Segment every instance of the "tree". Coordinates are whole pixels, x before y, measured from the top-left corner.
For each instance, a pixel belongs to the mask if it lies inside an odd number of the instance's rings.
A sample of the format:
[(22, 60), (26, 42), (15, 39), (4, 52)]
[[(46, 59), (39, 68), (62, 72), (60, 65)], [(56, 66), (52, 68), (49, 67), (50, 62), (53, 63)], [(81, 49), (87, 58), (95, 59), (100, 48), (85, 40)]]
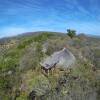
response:
[(67, 29), (67, 35), (72, 38), (75, 36), (76, 36), (76, 31), (75, 30)]

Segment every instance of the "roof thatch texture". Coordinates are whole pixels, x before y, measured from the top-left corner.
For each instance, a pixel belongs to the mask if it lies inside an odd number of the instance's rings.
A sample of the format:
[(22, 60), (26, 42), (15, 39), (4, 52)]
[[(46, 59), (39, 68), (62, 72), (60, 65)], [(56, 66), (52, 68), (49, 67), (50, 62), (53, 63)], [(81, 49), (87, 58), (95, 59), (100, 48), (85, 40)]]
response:
[(69, 67), (71, 65), (75, 62), (75, 58), (73, 54), (66, 48), (63, 48), (63, 49), (57, 52), (55, 52), (50, 56), (46, 58), (46, 59), (41, 62), (40, 61), (40, 65), (46, 69), (50, 69), (51, 68), (56, 64), (60, 67), (65, 68)]

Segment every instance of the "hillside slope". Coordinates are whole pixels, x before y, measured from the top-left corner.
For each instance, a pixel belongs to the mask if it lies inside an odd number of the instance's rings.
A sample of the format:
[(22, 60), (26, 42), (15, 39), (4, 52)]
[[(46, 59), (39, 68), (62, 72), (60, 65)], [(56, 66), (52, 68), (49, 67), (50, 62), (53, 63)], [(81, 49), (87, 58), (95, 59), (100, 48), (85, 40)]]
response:
[[(0, 100), (35, 100), (36, 97), (36, 100), (100, 100), (100, 38), (92, 37), (88, 37), (84, 35), (79, 35), (75, 37), (72, 39), (65, 34), (61, 33), (49, 32), (36, 32), (36, 34), (34, 33), (27, 34), (10, 38), (1, 39), (0, 42)], [(43, 73), (42, 74), (40, 63), (42, 59), (52, 54), (56, 51), (58, 51), (62, 49), (66, 44), (71, 53), (72, 52), (76, 59), (76, 63), (71, 70), (61, 71), (57, 68), (51, 72), (49, 76)], [(48, 42), (48, 48), (46, 53), (42, 53), (43, 46), (46, 41)]]

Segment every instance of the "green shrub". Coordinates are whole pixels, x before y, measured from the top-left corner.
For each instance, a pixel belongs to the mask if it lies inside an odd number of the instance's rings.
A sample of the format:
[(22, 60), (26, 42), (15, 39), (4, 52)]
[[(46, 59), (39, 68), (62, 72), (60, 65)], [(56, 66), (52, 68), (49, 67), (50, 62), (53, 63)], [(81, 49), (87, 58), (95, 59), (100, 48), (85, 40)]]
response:
[(74, 30), (68, 29), (67, 31), (67, 35), (72, 38), (76, 36), (76, 31)]
[(42, 33), (34, 37), (34, 41), (37, 42), (41, 42), (47, 40), (45, 39), (52, 37), (50, 36), (54, 36), (54, 34), (50, 33)]

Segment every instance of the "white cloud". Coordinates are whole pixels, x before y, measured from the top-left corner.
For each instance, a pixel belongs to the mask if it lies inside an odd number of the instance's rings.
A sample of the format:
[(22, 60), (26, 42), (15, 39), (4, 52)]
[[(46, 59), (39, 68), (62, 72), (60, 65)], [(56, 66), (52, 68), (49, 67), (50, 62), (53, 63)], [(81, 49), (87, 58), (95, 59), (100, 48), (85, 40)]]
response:
[(7, 27), (0, 29), (0, 38), (7, 36), (14, 36), (18, 34), (23, 33), (29, 31), (29, 29), (16, 27)]

